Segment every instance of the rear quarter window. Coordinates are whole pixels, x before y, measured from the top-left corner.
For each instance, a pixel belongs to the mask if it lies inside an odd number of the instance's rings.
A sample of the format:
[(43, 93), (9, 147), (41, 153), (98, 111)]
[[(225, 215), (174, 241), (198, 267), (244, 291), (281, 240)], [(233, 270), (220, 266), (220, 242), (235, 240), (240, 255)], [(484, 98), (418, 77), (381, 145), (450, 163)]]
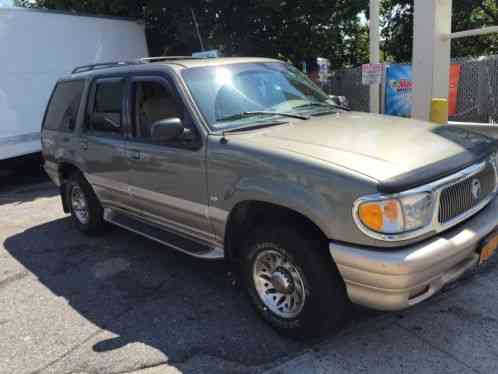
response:
[(43, 125), (43, 129), (51, 130), (70, 131), (74, 130), (84, 87), (84, 81), (80, 80), (76, 81), (69, 81), (59, 82), (56, 86), (49, 102)]

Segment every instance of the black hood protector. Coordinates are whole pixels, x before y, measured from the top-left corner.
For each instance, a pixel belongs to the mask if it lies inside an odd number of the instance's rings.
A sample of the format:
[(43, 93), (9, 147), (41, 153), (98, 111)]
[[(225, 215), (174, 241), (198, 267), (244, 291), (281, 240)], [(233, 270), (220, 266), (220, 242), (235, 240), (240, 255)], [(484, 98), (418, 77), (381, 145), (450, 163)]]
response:
[(463, 147), (465, 151), (459, 154), (444, 160), (439, 161), (400, 175), (380, 183), (377, 188), (379, 192), (387, 194), (398, 193), (427, 184), (455, 173), (471, 165), (482, 161), (492, 153), (498, 150), (498, 141), (494, 139), (481, 134), (448, 125), (435, 128), (432, 132)]

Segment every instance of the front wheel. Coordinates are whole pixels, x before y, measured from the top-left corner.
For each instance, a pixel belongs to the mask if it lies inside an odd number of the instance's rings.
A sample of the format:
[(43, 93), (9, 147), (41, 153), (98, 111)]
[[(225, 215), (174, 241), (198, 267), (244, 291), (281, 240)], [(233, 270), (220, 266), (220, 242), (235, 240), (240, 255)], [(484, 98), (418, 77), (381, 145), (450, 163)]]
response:
[(341, 322), (348, 303), (344, 283), (328, 253), (324, 250), (322, 241), (312, 238), (305, 233), (301, 233), (293, 227), (273, 227), (269, 226), (260, 229), (250, 235), (243, 249), (241, 268), (244, 281), (252, 302), (263, 319), (284, 335), (304, 339), (321, 335), (333, 327), (337, 327)]

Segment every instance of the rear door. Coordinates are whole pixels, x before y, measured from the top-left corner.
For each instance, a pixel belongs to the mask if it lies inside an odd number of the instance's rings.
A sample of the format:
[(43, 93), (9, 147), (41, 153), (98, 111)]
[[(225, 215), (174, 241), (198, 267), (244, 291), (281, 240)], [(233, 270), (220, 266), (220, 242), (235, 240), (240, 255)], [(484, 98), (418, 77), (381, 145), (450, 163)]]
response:
[(73, 134), (75, 130), (78, 117), (80, 111), (82, 95), (85, 87), (85, 80), (68, 80), (58, 82), (54, 89), (48, 104), (44, 117), (41, 136), (43, 156), (46, 161), (45, 167), (51, 176), (58, 175), (57, 162), (71, 160), (74, 156), (73, 148), (76, 140)]
[(105, 206), (127, 209), (129, 201), (128, 171), (129, 167), (126, 155), (126, 124), (124, 112), (127, 96), (127, 80), (123, 77), (96, 78), (91, 84), (89, 92), (85, 122), (79, 141), (81, 162), (84, 166), (85, 176), (92, 185), (101, 202)]
[[(130, 80), (130, 114), (131, 131), (127, 149), (130, 165), (130, 190), (132, 203), (135, 208), (140, 210), (144, 218), (162, 225), (175, 232), (208, 244), (215, 243), (206, 213), (207, 205), (207, 195), (204, 157), (205, 152), (200, 134), (188, 110), (169, 77), (162, 76), (136, 76)], [(181, 118), (186, 130), (183, 136), (166, 143), (159, 143), (151, 137), (151, 127), (155, 122), (169, 118)]]

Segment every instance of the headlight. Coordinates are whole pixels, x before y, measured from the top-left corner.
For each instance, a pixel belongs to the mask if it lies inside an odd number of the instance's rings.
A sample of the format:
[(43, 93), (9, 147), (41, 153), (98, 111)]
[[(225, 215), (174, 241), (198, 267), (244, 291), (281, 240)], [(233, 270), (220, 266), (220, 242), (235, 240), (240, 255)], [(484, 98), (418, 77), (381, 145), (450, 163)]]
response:
[(390, 198), (389, 197), (360, 199), (355, 209), (355, 213), (360, 222), (359, 224), (376, 233), (384, 234), (388, 235), (393, 234), (400, 234), (420, 229), (430, 224), (433, 216), (433, 202), (432, 193), (420, 193)]

